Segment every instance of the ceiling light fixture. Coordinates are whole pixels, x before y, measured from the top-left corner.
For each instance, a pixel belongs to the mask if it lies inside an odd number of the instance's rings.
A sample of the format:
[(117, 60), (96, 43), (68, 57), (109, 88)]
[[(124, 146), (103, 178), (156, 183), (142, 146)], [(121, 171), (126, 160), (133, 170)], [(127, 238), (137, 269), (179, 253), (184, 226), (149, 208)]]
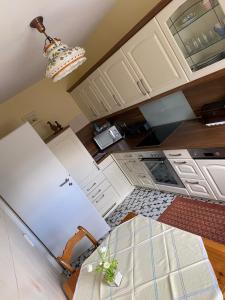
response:
[(86, 61), (85, 51), (82, 47), (77, 47), (71, 48), (61, 42), (61, 40), (57, 38), (53, 38), (46, 34), (45, 30), (45, 26), (43, 24), (43, 17), (39, 16), (32, 20), (30, 24), (31, 28), (36, 28), (39, 32), (44, 34), (46, 38), (44, 47), (43, 52), (44, 50), (44, 56), (48, 57), (48, 61), (46, 69), (46, 77), (53, 79), (53, 83), (63, 78), (77, 68)]

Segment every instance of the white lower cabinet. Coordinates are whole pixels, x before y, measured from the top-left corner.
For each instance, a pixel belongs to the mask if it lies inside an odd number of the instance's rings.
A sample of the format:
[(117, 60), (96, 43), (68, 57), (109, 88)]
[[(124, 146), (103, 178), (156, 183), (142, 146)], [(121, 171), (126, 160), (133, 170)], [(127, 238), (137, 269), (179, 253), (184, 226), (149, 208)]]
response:
[(105, 176), (100, 172), (96, 177), (96, 173), (92, 173), (88, 175), (85, 179), (80, 185), (84, 192), (87, 194), (91, 193), (91, 192), (105, 180)]
[(99, 164), (100, 168), (105, 176), (116, 191), (120, 198), (120, 203), (127, 196), (131, 193), (134, 187), (132, 186), (128, 180), (111, 156), (107, 158), (103, 161), (103, 162)]
[(140, 186), (154, 188), (155, 188), (155, 186), (151, 178), (148, 174), (136, 174), (136, 177), (135, 175), (137, 182), (137, 184), (135, 185)]
[(107, 215), (111, 210), (111, 209), (115, 207), (117, 203), (120, 200), (118, 195), (111, 185), (109, 188), (104, 191), (92, 202), (93, 204), (103, 217)]
[(204, 176), (208, 182), (215, 195), (218, 200), (222, 200), (225, 201), (225, 160), (223, 159), (213, 159), (211, 160), (204, 159), (200, 160), (196, 160), (196, 162), (201, 170)]
[[(96, 177), (93, 173), (93, 176), (89, 175), (86, 180), (82, 182), (81, 187), (87, 196), (88, 198), (96, 208), (102, 216), (105, 216), (119, 201), (120, 200), (118, 195), (110, 183), (104, 175), (103, 173), (99, 173), (101, 174)], [(109, 196), (110, 193), (110, 198)]]
[(131, 158), (133, 159), (117, 159), (116, 161), (117, 163), (132, 185), (136, 186), (140, 186), (152, 188), (157, 188), (143, 163), (139, 159), (135, 159)]
[(179, 176), (188, 192), (191, 196), (206, 198), (215, 199), (215, 197), (212, 190), (207, 182), (204, 177), (199, 167), (195, 161), (191, 158), (184, 158), (180, 159), (169, 159), (170, 162), (177, 174)]
[(169, 160), (176, 172), (180, 178), (199, 179), (203, 179), (203, 176), (199, 168), (193, 159), (169, 159)]
[(208, 183), (204, 180), (195, 180), (185, 179), (183, 178), (182, 180), (187, 190), (191, 196), (193, 196), (205, 198), (215, 199), (215, 197)]
[(81, 183), (81, 187), (89, 199), (103, 217), (104, 217), (116, 206), (122, 202), (127, 195), (131, 193), (134, 187), (130, 183), (111, 156), (109, 156), (105, 159), (98, 165), (100, 170), (98, 176), (94, 173), (87, 176), (85, 180)]

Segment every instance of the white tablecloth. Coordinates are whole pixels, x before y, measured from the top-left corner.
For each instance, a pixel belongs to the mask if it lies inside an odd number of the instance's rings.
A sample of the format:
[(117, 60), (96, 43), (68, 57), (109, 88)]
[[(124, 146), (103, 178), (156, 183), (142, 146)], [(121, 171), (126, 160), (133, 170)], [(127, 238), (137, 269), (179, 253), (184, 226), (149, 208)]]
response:
[(119, 261), (119, 270), (123, 275), (123, 279), (120, 287), (109, 287), (102, 279), (101, 275), (95, 272), (87, 273), (87, 265), (92, 264), (96, 265), (98, 258), (97, 250), (88, 258), (82, 266), (73, 300), (162, 300), (183, 300), (187, 299), (194, 300), (209, 300), (224, 299), (221, 292), (211, 265), (208, 259), (201, 237), (189, 233), (142, 216), (137, 217), (115, 228), (103, 243), (102, 246), (106, 246), (110, 248), (110, 253)]

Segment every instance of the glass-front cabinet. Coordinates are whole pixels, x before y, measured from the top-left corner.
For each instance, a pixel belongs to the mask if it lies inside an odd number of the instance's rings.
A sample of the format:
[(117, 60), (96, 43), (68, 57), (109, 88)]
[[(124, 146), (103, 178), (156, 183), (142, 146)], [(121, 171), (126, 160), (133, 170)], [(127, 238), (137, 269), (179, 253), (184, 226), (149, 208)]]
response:
[(187, 74), (190, 80), (192, 80), (216, 71), (225, 67), (225, 0), (174, 0), (169, 4), (156, 17), (160, 25), (171, 45), (174, 51)]

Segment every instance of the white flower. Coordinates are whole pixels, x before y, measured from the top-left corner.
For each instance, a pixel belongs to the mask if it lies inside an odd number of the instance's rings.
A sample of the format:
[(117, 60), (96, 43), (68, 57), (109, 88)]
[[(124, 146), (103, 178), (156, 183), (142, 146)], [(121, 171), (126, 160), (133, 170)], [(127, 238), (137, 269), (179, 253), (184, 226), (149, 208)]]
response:
[(110, 263), (109, 262), (105, 262), (104, 264), (104, 268), (107, 269), (110, 267)]
[(101, 254), (102, 252), (102, 254), (107, 252), (107, 247), (101, 247), (99, 250)]
[(101, 267), (103, 264), (102, 260), (99, 264)]
[(87, 270), (89, 273), (93, 271), (93, 267), (90, 263), (88, 266), (87, 264)]

